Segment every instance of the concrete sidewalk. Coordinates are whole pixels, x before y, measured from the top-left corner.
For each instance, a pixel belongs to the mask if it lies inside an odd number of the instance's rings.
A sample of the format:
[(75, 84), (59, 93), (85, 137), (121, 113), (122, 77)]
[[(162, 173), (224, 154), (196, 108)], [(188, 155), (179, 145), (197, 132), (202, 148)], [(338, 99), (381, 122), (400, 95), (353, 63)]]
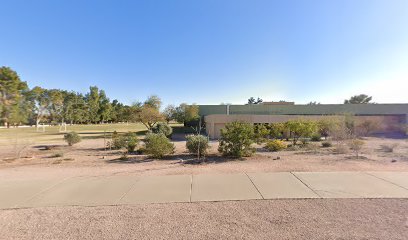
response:
[(14, 181), (0, 180), (0, 209), (13, 208), (56, 206), (88, 206), (151, 203), (215, 201), (262, 199), (328, 198), (408, 198), (408, 172), (272, 172), (265, 173), (220, 174), (215, 175), (177, 175), (144, 177), (126, 176), (94, 177), (76, 177), (64, 179), (46, 179), (26, 181)]

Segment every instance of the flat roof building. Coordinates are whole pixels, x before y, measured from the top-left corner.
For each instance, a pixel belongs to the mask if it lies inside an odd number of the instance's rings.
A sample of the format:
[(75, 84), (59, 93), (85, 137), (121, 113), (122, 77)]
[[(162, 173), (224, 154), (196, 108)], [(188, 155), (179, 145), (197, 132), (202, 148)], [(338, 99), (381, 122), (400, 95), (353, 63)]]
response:
[(408, 112), (408, 104), (328, 104), (306, 105), (282, 104), (251, 104), (247, 105), (199, 105), (199, 115), (204, 118), (207, 133), (210, 138), (219, 138), (220, 134), (220, 130), (224, 127), (226, 123), (237, 121), (243, 121), (255, 124), (262, 123), (285, 122), (289, 120), (301, 118), (308, 119), (314, 119), (316, 120), (325, 116), (332, 116), (348, 114), (355, 115), (357, 120), (368, 119), (375, 119), (381, 122), (378, 133), (384, 133), (401, 132), (401, 126), (407, 124)]

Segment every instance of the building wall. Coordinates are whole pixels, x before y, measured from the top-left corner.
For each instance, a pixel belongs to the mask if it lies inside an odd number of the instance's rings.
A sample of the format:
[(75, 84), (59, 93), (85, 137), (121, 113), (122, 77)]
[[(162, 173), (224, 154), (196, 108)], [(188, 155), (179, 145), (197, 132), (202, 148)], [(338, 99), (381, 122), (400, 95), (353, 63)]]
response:
[[(329, 104), (307, 105), (278, 105), (256, 104), (250, 105), (230, 105), (227, 108), (227, 105), (199, 105), (199, 112), (200, 116), (205, 116), (215, 114), (228, 114), (232, 115), (236, 114), (261, 115), (332, 115), (348, 113), (356, 115), (391, 115), (408, 114), (408, 104)], [(229, 108), (229, 112), (226, 111)]]
[[(251, 123), (267, 123), (284, 122), (295, 119), (316, 120), (329, 117), (337, 117), (335, 116), (313, 115), (256, 115), (242, 114), (244, 115), (237, 114), (233, 115), (219, 114), (212, 114), (204, 117), (206, 125), (206, 131), (210, 138), (216, 139), (220, 137), (220, 130), (225, 127), (225, 124), (230, 122), (237, 121), (241, 121)], [(385, 115), (363, 116), (355, 116), (356, 126), (362, 121), (369, 119), (375, 121), (379, 123), (377, 133), (385, 133), (396, 132), (401, 131), (401, 124), (405, 124), (407, 118), (405, 114), (401, 115)]]

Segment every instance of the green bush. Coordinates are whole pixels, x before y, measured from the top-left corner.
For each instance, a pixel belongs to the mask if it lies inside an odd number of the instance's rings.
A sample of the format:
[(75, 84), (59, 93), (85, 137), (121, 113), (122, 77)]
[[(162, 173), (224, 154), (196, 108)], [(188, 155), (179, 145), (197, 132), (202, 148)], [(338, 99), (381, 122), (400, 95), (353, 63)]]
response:
[(312, 135), (310, 140), (314, 142), (322, 141), (321, 140), (321, 135), (316, 133)]
[(328, 148), (326, 147), (332, 147), (332, 143), (327, 141), (323, 142), (322, 143), (322, 147)]
[(209, 141), (207, 137), (203, 135), (187, 135), (186, 138), (186, 148), (188, 149), (189, 153), (191, 153), (201, 157), (202, 156), (206, 154), (209, 147)]
[(69, 144), (67, 145), (71, 146), (75, 144), (80, 142), (81, 141), (81, 137), (75, 132), (72, 132), (64, 134), (64, 140)]
[(134, 152), (137, 145), (138, 145), (139, 141), (136, 134), (131, 132), (129, 132), (121, 136), (117, 135), (114, 136), (116, 137), (112, 139), (112, 148), (115, 149), (119, 149), (126, 148), (128, 152)]
[(168, 155), (174, 153), (174, 144), (170, 142), (170, 140), (163, 134), (150, 133), (146, 135), (145, 144), (146, 153), (151, 156), (155, 158), (162, 158), (166, 155)]
[(254, 142), (254, 130), (252, 125), (248, 123), (242, 122), (232, 122), (226, 124), (224, 129), (221, 129), (221, 136), (218, 151), (227, 156), (239, 157), (250, 156), (255, 152), (255, 149), (251, 146)]
[(255, 123), (254, 128), (255, 139), (258, 144), (260, 144), (266, 141), (268, 136), (270, 132), (270, 130), (264, 125), (266, 124), (256, 124)]
[(267, 141), (265, 148), (270, 151), (276, 152), (274, 151), (280, 151), (287, 148), (286, 144), (283, 141), (279, 140), (271, 140)]
[(298, 119), (296, 120), (291, 120), (285, 123), (285, 126), (288, 131), (290, 131), (291, 135), (293, 139), (293, 145), (296, 145), (298, 140), (301, 138), (305, 138), (309, 137), (314, 133), (315, 133), (317, 129), (317, 125), (315, 122), (306, 120)]
[(134, 152), (137, 145), (138, 145), (139, 141), (136, 134), (131, 132), (129, 132), (122, 136), (120, 138), (123, 143), (124, 141), (124, 146), (127, 150), (129, 152)]
[(166, 123), (162, 122), (161, 122), (157, 124), (152, 128), (152, 132), (158, 134), (163, 134), (167, 137), (170, 138), (173, 132), (172, 128)]

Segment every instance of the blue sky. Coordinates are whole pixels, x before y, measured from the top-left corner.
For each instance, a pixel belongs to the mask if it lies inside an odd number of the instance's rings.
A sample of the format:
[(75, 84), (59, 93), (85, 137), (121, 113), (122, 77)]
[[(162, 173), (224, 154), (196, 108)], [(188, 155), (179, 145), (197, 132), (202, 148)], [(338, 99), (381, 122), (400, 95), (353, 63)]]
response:
[(38, 85), (49, 88), (58, 88), (86, 92), (90, 85), (96, 85), (105, 90), (111, 99), (117, 99), (125, 103), (141, 100), (152, 94), (158, 94), (166, 104), (178, 104), (182, 102), (203, 104), (244, 103), (252, 96), (270, 100), (290, 100), (300, 103), (315, 101), (326, 103), (340, 103), (349, 96), (361, 93), (372, 95), (375, 102), (408, 102), (408, 0), (381, 0), (267, 1), (247, 0), (159, 1), (155, 0), (137, 1), (72, 1), (29, 1), (11, 0), (1, 2), (1, 12), (0, 65), (10, 66), (32, 87)]

